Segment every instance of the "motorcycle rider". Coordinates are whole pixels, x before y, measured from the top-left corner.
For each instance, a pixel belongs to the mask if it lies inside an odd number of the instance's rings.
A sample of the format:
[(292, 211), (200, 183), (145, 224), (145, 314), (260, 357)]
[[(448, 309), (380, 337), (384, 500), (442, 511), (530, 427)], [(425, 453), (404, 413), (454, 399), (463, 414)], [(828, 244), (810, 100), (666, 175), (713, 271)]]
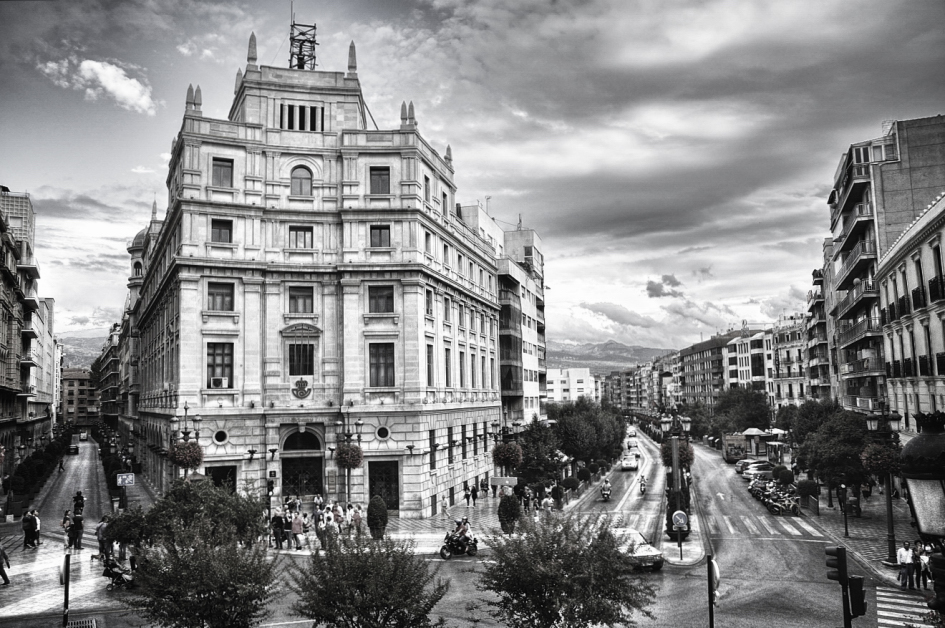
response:
[(609, 479), (605, 479), (601, 487), (601, 494), (602, 498), (608, 497), (611, 492), (611, 484)]
[(465, 552), (468, 542), (469, 525), (468, 524), (468, 517), (465, 517), (461, 520), (455, 520), (456, 527), (451, 533), (456, 539), (463, 552)]
[(646, 489), (646, 478), (645, 476), (641, 476), (640, 481), (640, 489), (641, 493), (644, 493)]

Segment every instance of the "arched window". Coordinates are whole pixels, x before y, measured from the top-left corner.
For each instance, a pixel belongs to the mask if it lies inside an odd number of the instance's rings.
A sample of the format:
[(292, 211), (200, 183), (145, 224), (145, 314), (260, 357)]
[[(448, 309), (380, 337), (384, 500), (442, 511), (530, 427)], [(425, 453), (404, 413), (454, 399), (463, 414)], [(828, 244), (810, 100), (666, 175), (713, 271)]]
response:
[(141, 276), (142, 274), (142, 266), (140, 262), (136, 262), (134, 265), (134, 276)]
[(322, 449), (320, 440), (314, 433), (306, 431), (307, 432), (295, 432), (287, 437), (283, 447), (283, 451), (318, 450)]
[(312, 174), (310, 170), (303, 166), (298, 166), (291, 171), (291, 195), (298, 196), (312, 196)]

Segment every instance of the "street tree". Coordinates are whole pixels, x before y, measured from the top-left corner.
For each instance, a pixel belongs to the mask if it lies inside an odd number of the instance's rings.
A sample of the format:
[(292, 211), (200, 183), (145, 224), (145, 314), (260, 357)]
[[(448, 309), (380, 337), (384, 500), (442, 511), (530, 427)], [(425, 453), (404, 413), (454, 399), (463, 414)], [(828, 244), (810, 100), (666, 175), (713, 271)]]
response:
[(740, 387), (724, 390), (719, 396), (715, 408), (716, 425), (719, 433), (739, 433), (751, 428), (767, 429), (769, 425), (769, 409), (766, 395), (762, 392)]
[(654, 618), (647, 608), (655, 595), (655, 587), (636, 572), (632, 557), (625, 551), (623, 539), (615, 534), (606, 518), (594, 520), (569, 516), (553, 516), (523, 521), (523, 533), (519, 535), (490, 537), (491, 561), (486, 563), (477, 585), (478, 590), (492, 594), (481, 602), (490, 608), (489, 613), (503, 625), (513, 628), (581, 628), (594, 625), (619, 626), (637, 626), (637, 616)]
[(560, 443), (558, 437), (550, 426), (536, 421), (530, 421), (519, 435), (519, 442), (521, 446), (523, 456), (517, 472), (518, 476), (531, 483), (551, 477), (555, 477), (559, 465), (558, 452)]
[[(196, 483), (180, 481), (148, 512), (145, 523), (131, 522), (143, 534), (150, 534), (152, 543), (141, 546), (135, 581), (138, 586), (133, 596), (122, 598), (122, 602), (142, 615), (152, 625), (168, 628), (246, 628), (259, 625), (269, 614), (269, 607), (280, 589), (273, 586), (279, 571), (279, 560), (269, 560), (265, 546), (256, 542), (264, 524), (258, 499), (216, 487), (208, 480)], [(249, 511), (253, 513), (252, 521), (247, 520)]]
[(824, 401), (817, 401), (809, 400), (798, 407), (791, 426), (794, 441), (798, 446), (803, 445), (809, 435), (817, 431), (822, 424), (831, 416), (841, 410), (840, 406), (834, 400)]
[(793, 430), (798, 412), (798, 407), (793, 405), (784, 405), (778, 409), (775, 421), (775, 427), (787, 431)]
[(802, 455), (811, 469), (832, 488), (842, 483), (859, 486), (868, 475), (862, 461), (861, 454), (869, 443), (867, 427), (861, 414), (840, 410), (829, 417), (816, 432), (807, 436), (801, 451)]
[(555, 421), (555, 431), (562, 445), (564, 453), (576, 459), (587, 461), (601, 459), (613, 458), (620, 448), (626, 431), (625, 419), (614, 410), (603, 410), (600, 405), (581, 397), (577, 401), (551, 405), (548, 418)]
[(413, 541), (385, 538), (377, 541), (360, 536), (350, 541), (342, 542), (331, 536), (323, 554), (314, 553), (304, 567), (292, 567), (289, 585), (299, 598), (292, 606), (294, 612), (327, 628), (423, 628), (446, 625), (442, 617), (435, 621), (430, 618), (431, 611), (449, 589), (449, 583), (437, 577), (438, 569), (431, 569), (425, 557), (415, 554)]

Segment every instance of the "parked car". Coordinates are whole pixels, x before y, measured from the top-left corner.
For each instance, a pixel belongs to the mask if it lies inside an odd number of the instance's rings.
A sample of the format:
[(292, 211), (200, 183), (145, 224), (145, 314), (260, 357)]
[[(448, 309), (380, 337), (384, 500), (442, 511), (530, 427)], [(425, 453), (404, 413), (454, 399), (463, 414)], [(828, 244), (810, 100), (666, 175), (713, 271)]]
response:
[(67, 453), (70, 455), (78, 455), (79, 453), (79, 447), (76, 445), (70, 445)]
[(636, 568), (641, 570), (646, 569), (657, 571), (663, 567), (664, 563), (664, 558), (663, 553), (651, 546), (648, 540), (637, 530), (630, 528), (616, 528), (614, 531), (618, 538), (624, 538), (625, 544), (623, 547), (624, 551), (628, 552)]
[(632, 449), (638, 447), (638, 442), (636, 439), (632, 438), (628, 440), (628, 448)]
[(735, 469), (737, 473), (743, 473), (750, 469), (757, 469), (762, 468), (769, 469), (773, 469), (775, 465), (765, 460), (741, 460), (735, 463)]
[(626, 456), (621, 461), (621, 470), (625, 471), (630, 470), (638, 470), (639, 464), (636, 456)]
[(634, 429), (636, 428), (630, 428), (628, 432), (628, 436), (631, 437), (636, 437), (637, 435), (637, 431)]
[(754, 469), (750, 468), (743, 473), (743, 478), (749, 481), (757, 479), (769, 480), (773, 479), (773, 473), (772, 469)]

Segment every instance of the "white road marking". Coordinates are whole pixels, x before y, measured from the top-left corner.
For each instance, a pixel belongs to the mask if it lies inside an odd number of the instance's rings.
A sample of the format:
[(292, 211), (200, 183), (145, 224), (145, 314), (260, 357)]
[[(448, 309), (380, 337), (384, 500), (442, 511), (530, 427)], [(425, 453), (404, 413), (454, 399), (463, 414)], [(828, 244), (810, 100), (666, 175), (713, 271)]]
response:
[(752, 522), (748, 516), (742, 516), (741, 518), (743, 523), (748, 530), (751, 534), (755, 535), (759, 534), (759, 531)]
[(759, 521), (769, 534), (775, 535), (776, 534), (781, 534), (778, 532), (772, 527), (768, 521), (766, 516), (759, 516), (758, 519)]
[(730, 534), (735, 534), (736, 530), (731, 523), (729, 517), (722, 515), (722, 519)]
[(790, 534), (794, 536), (800, 536), (801, 532), (783, 520), (778, 520), (779, 525), (783, 528)]
[(806, 531), (813, 536), (820, 537), (824, 535), (821, 533), (812, 526), (799, 518), (796, 518), (791, 521), (796, 525), (802, 527)]

